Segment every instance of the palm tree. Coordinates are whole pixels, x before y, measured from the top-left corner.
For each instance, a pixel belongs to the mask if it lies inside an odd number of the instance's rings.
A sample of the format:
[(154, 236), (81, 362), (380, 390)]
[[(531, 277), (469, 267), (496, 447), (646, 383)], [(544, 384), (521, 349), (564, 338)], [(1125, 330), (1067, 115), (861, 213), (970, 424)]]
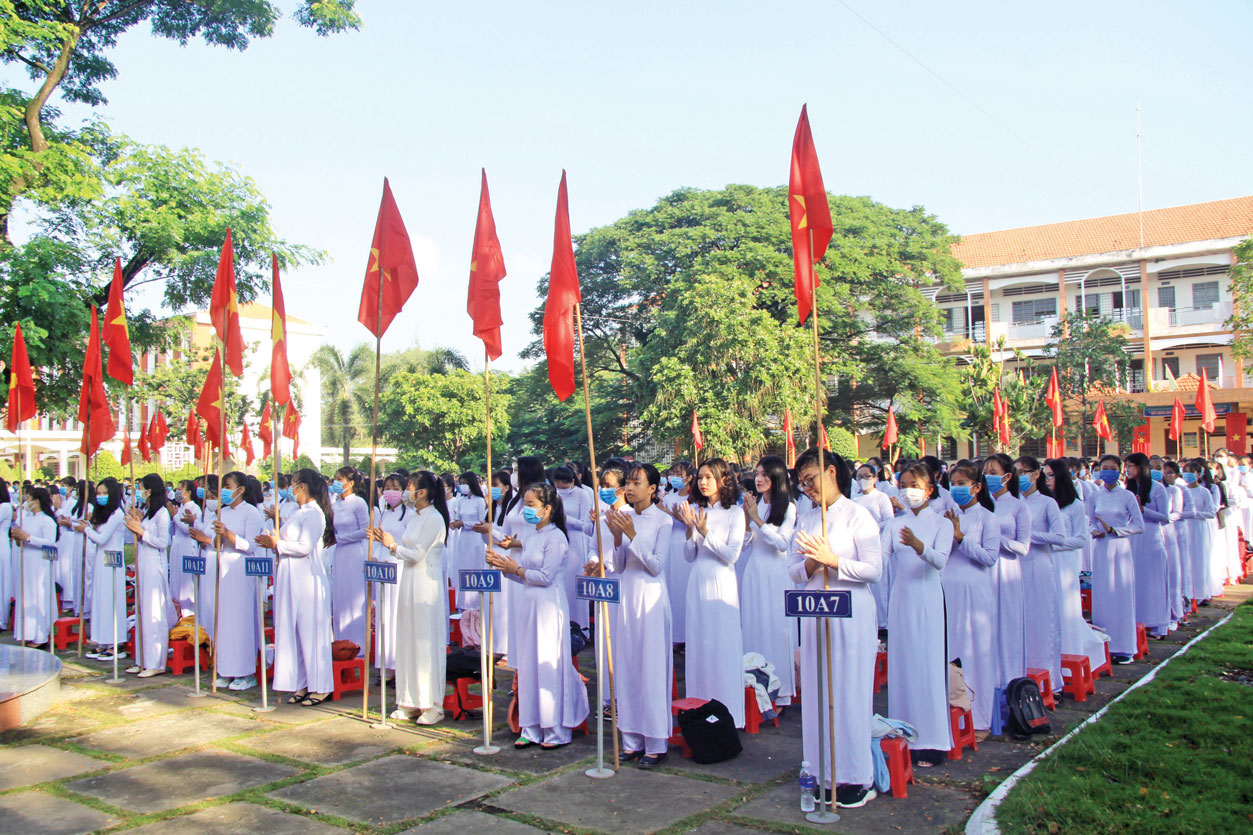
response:
[(309, 360), (322, 374), (323, 419), (329, 438), (342, 447), (344, 467), (349, 465), (352, 442), (358, 437), (361, 424), (372, 411), (374, 351), (368, 344), (362, 343), (351, 349), (346, 356), (334, 345), (322, 344)]

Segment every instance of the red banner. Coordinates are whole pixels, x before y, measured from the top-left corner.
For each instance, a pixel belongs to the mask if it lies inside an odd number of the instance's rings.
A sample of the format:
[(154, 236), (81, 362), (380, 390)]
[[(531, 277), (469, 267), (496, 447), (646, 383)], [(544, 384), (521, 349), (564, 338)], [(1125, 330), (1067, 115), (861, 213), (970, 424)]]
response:
[(1248, 418), (1247, 413), (1233, 412), (1225, 415), (1226, 425), (1226, 445), (1228, 452), (1240, 456), (1248, 454), (1247, 434)]
[(1141, 452), (1150, 456), (1154, 453), (1152, 452), (1151, 431), (1151, 418), (1145, 416), (1145, 423), (1133, 429), (1133, 435), (1132, 452)]

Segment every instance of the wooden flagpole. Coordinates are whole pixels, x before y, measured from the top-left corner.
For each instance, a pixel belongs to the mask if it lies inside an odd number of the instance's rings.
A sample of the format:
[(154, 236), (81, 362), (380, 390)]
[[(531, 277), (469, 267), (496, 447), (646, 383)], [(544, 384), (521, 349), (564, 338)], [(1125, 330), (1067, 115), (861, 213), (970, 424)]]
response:
[[(225, 369), (226, 363), (224, 342), (218, 338), (216, 345), (220, 362), (220, 372), (219, 445), (218, 471), (219, 479), (219, 499), (217, 505), (217, 522), (221, 523), (223, 510), (222, 491), (224, 487), (227, 414), (227, 399), (225, 391)], [(222, 535), (216, 534), (215, 540), (214, 632), (213, 636), (212, 673), (213, 681), (211, 687), (213, 693), (217, 693), (218, 665), (218, 630), (220, 619), (220, 596)], [(211, 453), (207, 449), (205, 453), (211, 457)]]
[[(85, 610), (87, 560), (87, 537), (85, 533), (80, 534), (82, 538), (81, 558), (78, 597), (78, 608), (79, 630), (77, 646), (77, 656), (81, 658), (84, 652), (84, 645), (87, 622), (84, 615)], [(87, 523), (87, 516), (93, 496), (89, 468), (88, 466), (82, 477), (83, 495), (79, 495), (79, 505), (80, 519)]]
[[(375, 523), (376, 502), (372, 501), (372, 492), (376, 477), (377, 465), (378, 406), (381, 386), (381, 350), (383, 282), (386, 278), (380, 252), (377, 262), (379, 273), (377, 284), (377, 304), (375, 325), (378, 330), (376, 337), (374, 400), (373, 404), (371, 471), (366, 497), (361, 497), (368, 502), (369, 525), (372, 530)], [(363, 650), (364, 660), (362, 719), (367, 721), (370, 686), (369, 661), (372, 638), (373, 584), (366, 581), (367, 596), (365, 616), (366, 620), (365, 646)], [(373, 539), (367, 536), (367, 562), (373, 562)], [(382, 665), (385, 661), (379, 653), (380, 678), (387, 674)], [(381, 714), (381, 722), (386, 723), (388, 717)], [(385, 703), (381, 709), (386, 710)]]
[[(482, 598), (487, 597), (487, 622), (480, 625), (480, 645), (483, 669), (482, 675), (484, 738), (484, 753), (492, 749), (492, 735), (494, 716), (494, 638), (493, 619), (495, 594), (480, 594), (480, 619), (484, 611)], [(486, 472), (488, 482), (488, 515), (487, 520), (489, 531), (485, 545), (485, 553), (491, 550), (492, 542), (491, 530), (495, 515), (495, 502), (492, 490), (492, 451), (490, 405), (490, 356), (485, 343), (484, 349), (485, 361), (484, 373), (485, 401)], [(485, 632), (487, 640), (482, 640)]]
[[(596, 487), (593, 492), (594, 517), (601, 577), (605, 577), (605, 562), (600, 521), (599, 478), (594, 447), (592, 420), (590, 409), (590, 397), (587, 378), (583, 330), (581, 316), (581, 303), (576, 303), (574, 307), (578, 339), (589, 453), (592, 477)], [(611, 727), (614, 751), (614, 769), (620, 768), (620, 755), (617, 722), (612, 647), (612, 636), (608, 614), (608, 604), (600, 602), (598, 614), (598, 628), (603, 620), (610, 695)], [(603, 705), (597, 705), (597, 710), (601, 710)]]
[[(143, 623), (141, 611), (142, 590), (141, 585), (141, 572), (138, 559), (139, 549), (139, 540), (142, 536), (136, 538), (135, 582), (136, 587), (135, 596), (136, 634), (134, 649), (136, 665), (143, 671)], [(129, 430), (131, 419), (131, 406), (129, 390), (124, 400), (125, 412), (124, 416), (125, 426), (124, 436), (128, 447), (128, 452), (131, 486), (131, 504), (127, 511), (128, 516), (136, 510), (138, 490), (134, 474), (134, 459), (136, 452), (129, 450), (130, 441), (129, 436)]]

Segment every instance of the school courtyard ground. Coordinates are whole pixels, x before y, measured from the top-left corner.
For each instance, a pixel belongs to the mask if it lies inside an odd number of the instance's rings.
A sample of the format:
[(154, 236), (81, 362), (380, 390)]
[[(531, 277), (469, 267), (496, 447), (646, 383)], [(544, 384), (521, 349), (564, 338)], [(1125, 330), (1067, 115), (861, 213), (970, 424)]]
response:
[[(0, 735), (0, 832), (30, 835), (128, 831), (139, 833), (254, 833), (306, 835), (422, 833), (727, 833), (776, 832), (906, 833), (961, 831), (974, 808), (1005, 778), (1249, 597), (1253, 584), (1229, 591), (1164, 642), (1152, 641), (1148, 660), (1114, 668), (1114, 676), (1099, 678), (1096, 696), (1080, 704), (1067, 696), (1050, 716), (1053, 734), (1028, 744), (991, 736), (973, 753), (934, 769), (917, 769), (906, 800), (882, 796), (861, 809), (841, 810), (841, 822), (828, 828), (807, 824), (799, 809), (796, 777), (800, 756), (800, 710), (787, 711), (777, 728), (767, 725), (756, 735), (742, 734), (745, 750), (736, 760), (700, 766), (672, 751), (664, 766), (647, 773), (627, 764), (612, 779), (590, 780), (583, 772), (596, 762), (596, 735), (576, 735), (574, 743), (558, 751), (515, 750), (504, 720), (510, 675), (502, 673), (496, 698), (500, 752), (487, 758), (475, 754), (482, 722), (449, 720), (434, 728), (401, 727), (378, 731), (362, 720), (360, 693), (311, 709), (283, 704), (272, 713), (255, 713), (260, 694), (229, 692), (192, 699), (192, 675), (166, 676), (108, 685), (105, 666), (61, 652), (66, 671), (55, 706), (28, 724)], [(590, 647), (579, 656), (585, 675), (594, 662)], [(885, 690), (875, 703), (886, 714)]]

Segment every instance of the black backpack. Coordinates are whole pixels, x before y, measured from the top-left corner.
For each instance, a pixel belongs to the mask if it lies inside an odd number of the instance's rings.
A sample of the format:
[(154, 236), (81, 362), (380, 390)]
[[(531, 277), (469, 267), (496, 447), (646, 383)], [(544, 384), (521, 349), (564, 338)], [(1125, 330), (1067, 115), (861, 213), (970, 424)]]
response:
[(677, 718), (680, 731), (692, 753), (693, 762), (700, 764), (716, 763), (734, 758), (743, 750), (734, 721), (727, 707), (719, 701), (711, 700), (697, 708), (679, 711)]
[(1010, 681), (1007, 686), (1006, 695), (1009, 712), (1008, 731), (1014, 739), (1026, 739), (1036, 734), (1050, 734), (1051, 729), (1040, 691), (1034, 680), (1026, 677), (1019, 677)]

